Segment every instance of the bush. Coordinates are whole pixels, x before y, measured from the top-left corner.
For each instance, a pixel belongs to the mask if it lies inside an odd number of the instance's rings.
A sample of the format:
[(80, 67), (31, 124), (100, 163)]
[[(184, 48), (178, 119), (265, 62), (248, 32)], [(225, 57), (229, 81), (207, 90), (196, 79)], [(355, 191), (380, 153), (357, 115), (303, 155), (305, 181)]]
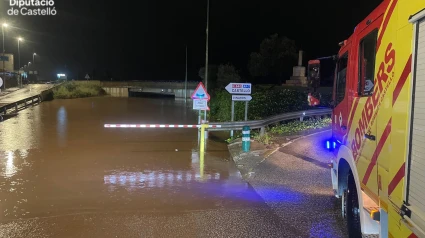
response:
[(312, 119), (305, 121), (293, 121), (289, 122), (273, 127), (269, 128), (269, 132), (273, 134), (292, 134), (303, 131), (311, 129), (318, 129), (325, 128), (330, 126), (332, 121), (330, 118), (325, 118), (323, 119)]
[[(294, 90), (292, 89), (273, 88), (265, 90), (258, 90), (252, 94), (252, 101), (249, 102), (248, 115), (248, 120), (256, 120), (265, 118), (279, 114), (288, 112), (292, 112), (302, 110), (314, 109), (315, 108), (308, 105), (307, 98), (308, 93), (305, 91)], [(221, 90), (215, 92), (211, 100), (210, 109), (211, 107), (211, 119), (218, 122), (223, 121), (230, 121), (231, 117), (231, 96), (227, 91)], [(242, 120), (244, 119), (245, 102), (235, 102), (235, 121)], [(328, 106), (331, 96), (326, 94), (321, 94), (321, 105)]]
[(66, 82), (53, 90), (54, 98), (57, 99), (64, 99), (81, 98), (86, 97), (101, 96), (106, 94), (106, 92), (102, 89), (100, 85), (95, 83), (79, 82)]

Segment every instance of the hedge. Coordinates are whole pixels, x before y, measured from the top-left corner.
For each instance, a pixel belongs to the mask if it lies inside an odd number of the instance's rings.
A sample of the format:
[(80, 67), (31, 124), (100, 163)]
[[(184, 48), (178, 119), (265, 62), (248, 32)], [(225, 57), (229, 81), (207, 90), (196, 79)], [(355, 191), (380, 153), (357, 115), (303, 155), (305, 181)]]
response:
[[(302, 91), (290, 89), (274, 88), (276, 89), (258, 90), (251, 95), (253, 99), (249, 102), (248, 115), (248, 120), (256, 120), (287, 112), (292, 112), (302, 110), (314, 109), (316, 107), (310, 107), (308, 104), (307, 97), (308, 93), (306, 91)], [(211, 99), (210, 108), (210, 117), (212, 121), (220, 122), (221, 121), (231, 121), (231, 96), (228, 92), (223, 90), (224, 91), (216, 91)], [(235, 121), (240, 121), (244, 119), (245, 102), (235, 102)], [(332, 97), (330, 93), (321, 94), (321, 106), (329, 106), (329, 103)]]

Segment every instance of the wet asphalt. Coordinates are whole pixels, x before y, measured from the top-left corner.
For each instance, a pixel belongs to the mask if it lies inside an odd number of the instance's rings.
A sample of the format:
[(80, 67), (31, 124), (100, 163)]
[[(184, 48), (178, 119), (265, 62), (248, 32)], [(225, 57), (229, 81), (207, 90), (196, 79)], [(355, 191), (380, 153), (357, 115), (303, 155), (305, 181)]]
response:
[(254, 188), (257, 193), (264, 199), (266, 203), (279, 218), (285, 233), (284, 237), (348, 237), (345, 225), (341, 218), (340, 211), (340, 202), (334, 197), (331, 184), (330, 169), (328, 165), (332, 158), (332, 153), (325, 148), (326, 141), (331, 135), (331, 131), (325, 131), (313, 135), (301, 138), (288, 145), (278, 149), (265, 160), (252, 170), (251, 176), (247, 179)]

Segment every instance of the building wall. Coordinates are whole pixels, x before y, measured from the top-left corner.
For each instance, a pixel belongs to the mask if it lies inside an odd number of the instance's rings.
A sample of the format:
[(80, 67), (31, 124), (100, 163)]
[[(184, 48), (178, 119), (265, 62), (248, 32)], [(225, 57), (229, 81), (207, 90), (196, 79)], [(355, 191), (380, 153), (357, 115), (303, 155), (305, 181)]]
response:
[[(4, 61), (4, 67), (6, 72), (14, 72), (14, 55), (12, 54), (8, 54), (6, 53), (3, 55), (9, 59), (6, 61)], [(3, 72), (3, 61), (0, 61), (0, 71)], [(0, 58), (2, 55), (3, 54), (0, 54)]]

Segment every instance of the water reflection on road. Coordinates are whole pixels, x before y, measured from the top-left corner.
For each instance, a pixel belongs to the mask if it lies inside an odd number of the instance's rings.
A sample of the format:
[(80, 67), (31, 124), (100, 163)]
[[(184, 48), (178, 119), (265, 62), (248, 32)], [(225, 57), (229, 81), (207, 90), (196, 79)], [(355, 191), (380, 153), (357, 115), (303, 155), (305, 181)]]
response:
[(55, 100), (21, 111), (17, 117), (0, 123), (0, 221), (22, 218), (58, 216), (86, 212), (126, 210), (155, 211), (180, 211), (219, 208), (234, 208), (254, 205), (263, 200), (242, 181), (237, 170), (230, 161), (226, 145), (220, 142), (208, 141), (208, 152), (202, 160), (197, 151), (197, 129), (178, 129), (162, 128), (134, 129), (104, 128), (103, 123), (119, 123), (196, 124), (197, 118), (191, 108), (182, 101), (163, 99), (117, 98), (89, 98), (72, 100)]

